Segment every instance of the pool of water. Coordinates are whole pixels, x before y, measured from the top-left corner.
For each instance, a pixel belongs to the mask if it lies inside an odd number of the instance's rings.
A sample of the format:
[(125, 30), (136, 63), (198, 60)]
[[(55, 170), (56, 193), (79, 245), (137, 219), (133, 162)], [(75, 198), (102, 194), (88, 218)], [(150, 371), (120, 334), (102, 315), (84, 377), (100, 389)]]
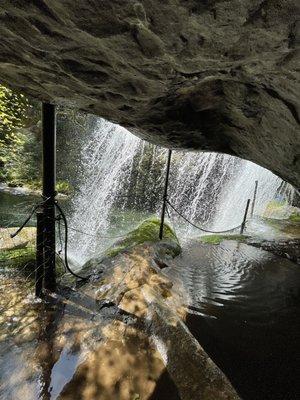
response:
[[(0, 190), (0, 227), (4, 227), (11, 226), (13, 227), (20, 226), (26, 218), (30, 212), (34, 204), (35, 204), (42, 199), (38, 196), (28, 195), (16, 190), (14, 194), (5, 192)], [(35, 222), (34, 216), (28, 225), (34, 226)]]
[(299, 379), (300, 362), (299, 358), (300, 342), (300, 270), (299, 265), (265, 251), (233, 241), (225, 241), (218, 245), (201, 244), (193, 240), (177, 259), (171, 269), (166, 272), (169, 276), (182, 282), (189, 292), (189, 313), (187, 321), (188, 326), (196, 338), (229, 378), (244, 400), (299, 400)]

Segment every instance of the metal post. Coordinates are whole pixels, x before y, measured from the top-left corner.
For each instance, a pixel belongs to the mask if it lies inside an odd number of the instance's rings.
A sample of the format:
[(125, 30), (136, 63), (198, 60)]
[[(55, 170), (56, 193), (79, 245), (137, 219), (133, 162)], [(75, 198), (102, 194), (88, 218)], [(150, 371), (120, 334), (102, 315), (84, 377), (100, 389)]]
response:
[(56, 286), (55, 271), (55, 203), (56, 163), (56, 125), (55, 106), (47, 103), (43, 103), (42, 108), (42, 147), (43, 163), (42, 161), (43, 177), (42, 181), (43, 189), (43, 198), (46, 200), (43, 207), (44, 217), (44, 255), (45, 259), (44, 288), (54, 292)]
[(240, 234), (243, 234), (246, 224), (247, 216), (250, 203), (250, 199), (248, 199), (247, 202), (244, 215), (243, 220), (241, 227)]
[(41, 297), (42, 295), (43, 284), (44, 272), (44, 221), (43, 212), (39, 211), (36, 214), (37, 221), (36, 244), (36, 260), (35, 283), (35, 294), (37, 297)]
[(166, 208), (166, 204), (168, 192), (168, 184), (169, 180), (170, 166), (171, 160), (172, 150), (169, 150), (168, 153), (167, 167), (166, 174), (165, 184), (164, 188), (163, 201), (161, 216), (161, 221), (159, 235), (159, 236), (160, 241), (163, 237), (163, 231), (165, 215)]
[(256, 179), (255, 183), (255, 187), (254, 191), (253, 198), (251, 206), (251, 218), (252, 218), (254, 214), (254, 210), (257, 194), (258, 185), (258, 181)]

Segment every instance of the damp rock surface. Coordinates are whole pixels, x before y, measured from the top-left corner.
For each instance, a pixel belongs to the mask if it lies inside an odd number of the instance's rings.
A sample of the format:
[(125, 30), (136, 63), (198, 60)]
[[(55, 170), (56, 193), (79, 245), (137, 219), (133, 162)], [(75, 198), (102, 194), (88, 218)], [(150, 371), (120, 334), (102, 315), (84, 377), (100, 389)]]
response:
[(73, 1), (5, 1), (0, 4), (0, 81), (42, 100), (74, 106), (120, 124), (139, 136), (152, 142), (169, 147), (223, 152), (251, 160), (271, 170), (296, 186), (300, 185), (299, 129), (299, 29), (299, 3), (295, 0), (237, 0), (201, 2), (193, 0), (184, 1), (174, 0), (163, 2), (155, 0), (131, 1), (126, 2), (119, 0), (93, 2), (85, 0)]
[[(173, 282), (166, 275), (162, 274), (153, 259), (157, 256), (157, 249), (155, 245), (144, 244), (133, 247), (126, 253), (121, 253), (111, 261), (111, 267), (107, 269), (98, 283), (94, 281), (94, 288), (87, 287), (85, 292), (89, 297), (96, 288), (96, 299), (100, 302), (107, 301), (117, 306), (121, 310), (136, 319), (141, 329), (140, 335), (146, 335), (158, 353), (165, 366), (167, 372), (177, 389), (178, 399), (184, 400), (196, 400), (200, 397), (205, 400), (240, 399), (225, 376), (209, 357), (184, 324), (186, 312), (185, 306), (187, 294), (179, 282)], [(147, 393), (142, 393), (141, 398), (165, 399), (156, 387), (152, 396), (147, 397)], [(177, 399), (171, 394), (166, 398)]]
[(110, 266), (99, 279), (92, 279), (77, 289), (64, 287), (64, 279), (57, 293), (47, 295), (44, 301), (34, 301), (34, 297), (27, 292), (28, 287), (21, 283), (17, 285), (9, 282), (9, 277), (0, 276), (6, 296), (2, 293), (0, 304), (2, 311), (0, 321), (0, 398), (11, 400), (30, 400), (46, 398), (92, 400), (166, 400), (217, 400), (235, 400), (239, 397), (225, 376), (211, 360), (185, 326), (185, 292), (180, 285), (162, 274), (153, 261), (156, 251), (152, 246), (144, 244), (132, 248), (126, 253), (121, 253), (112, 259)]
[(90, 270), (97, 269), (104, 262), (114, 257), (123, 252), (126, 252), (133, 247), (140, 244), (147, 243), (151, 244), (156, 250), (155, 260), (162, 265), (166, 259), (172, 258), (180, 254), (181, 250), (180, 244), (175, 232), (168, 224), (164, 223), (163, 230), (163, 236), (162, 240), (159, 239), (160, 227), (160, 219), (154, 217), (146, 219), (137, 226), (137, 227), (126, 234), (122, 238), (118, 240), (102, 254), (87, 261), (84, 265), (82, 269), (85, 273)]

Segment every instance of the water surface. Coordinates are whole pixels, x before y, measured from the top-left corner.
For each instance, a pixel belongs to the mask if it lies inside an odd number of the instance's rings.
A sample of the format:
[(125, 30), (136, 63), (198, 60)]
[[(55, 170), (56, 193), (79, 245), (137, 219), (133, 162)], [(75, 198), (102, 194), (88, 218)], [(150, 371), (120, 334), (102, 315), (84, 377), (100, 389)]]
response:
[(225, 241), (218, 245), (202, 244), (194, 240), (176, 260), (173, 267), (167, 272), (169, 276), (182, 281), (188, 290), (190, 299), (188, 305), (190, 312), (187, 323), (193, 333), (213, 359), (227, 375), (244, 400), (297, 400), (299, 395), (300, 305), (300, 270), (298, 265), (265, 251), (233, 241)]

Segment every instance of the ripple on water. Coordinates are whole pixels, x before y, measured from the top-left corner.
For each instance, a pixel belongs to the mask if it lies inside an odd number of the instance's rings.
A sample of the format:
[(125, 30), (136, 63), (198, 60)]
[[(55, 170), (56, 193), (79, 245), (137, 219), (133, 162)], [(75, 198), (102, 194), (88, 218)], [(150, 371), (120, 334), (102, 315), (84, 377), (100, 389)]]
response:
[(225, 241), (219, 245), (209, 245), (192, 242), (182, 255), (176, 259), (176, 263), (169, 273), (182, 280), (189, 291), (192, 306), (199, 308), (201, 312), (210, 316), (211, 310), (215, 313), (214, 307), (223, 307), (223, 312), (228, 312), (231, 317), (240, 317), (255, 320), (255, 318), (261, 319), (262, 314), (276, 314), (289, 306), (294, 297), (299, 295), (300, 272), (298, 267), (288, 260), (275, 256), (268, 252), (234, 241)]
[(300, 267), (287, 259), (278, 257), (268, 252), (234, 241), (225, 241), (218, 245), (205, 244), (193, 241), (174, 262), (174, 266), (165, 273), (183, 282), (189, 293), (189, 311), (187, 322), (190, 329), (205, 349), (226, 374), (245, 400), (295, 400), (299, 398), (297, 392), (298, 380), (295, 373), (300, 367), (298, 358), (300, 339), (299, 329), (300, 313)]

